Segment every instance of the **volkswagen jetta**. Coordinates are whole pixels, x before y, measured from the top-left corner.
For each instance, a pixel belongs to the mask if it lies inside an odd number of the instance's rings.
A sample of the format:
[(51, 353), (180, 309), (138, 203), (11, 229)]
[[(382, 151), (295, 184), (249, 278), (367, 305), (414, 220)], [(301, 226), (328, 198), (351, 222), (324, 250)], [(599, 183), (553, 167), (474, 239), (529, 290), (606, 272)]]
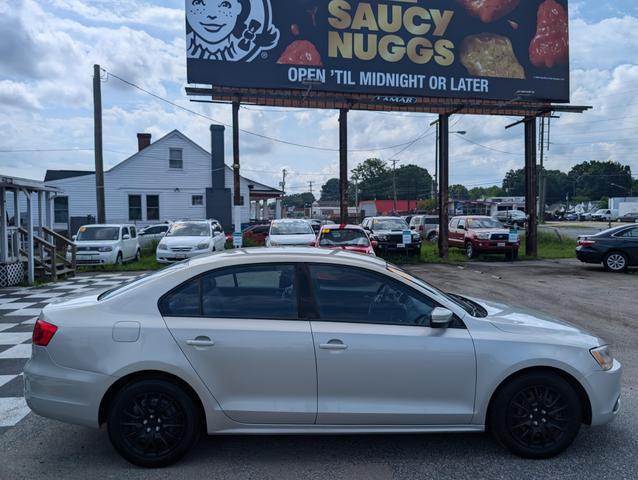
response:
[(556, 455), (572, 443), (582, 423), (594, 426), (610, 422), (619, 411), (621, 367), (602, 340), (575, 327), (535, 313), (444, 292), (379, 259), (350, 252), (303, 248), (239, 249), (194, 258), (108, 291), (47, 305), (34, 326), (32, 355), (25, 368), (25, 397), (32, 410), (40, 415), (93, 428), (106, 424), (111, 443), (122, 456), (136, 464), (155, 468), (173, 463), (191, 448), (201, 434), (264, 434), (464, 432), (490, 431), (510, 450), (525, 457), (544, 458)]

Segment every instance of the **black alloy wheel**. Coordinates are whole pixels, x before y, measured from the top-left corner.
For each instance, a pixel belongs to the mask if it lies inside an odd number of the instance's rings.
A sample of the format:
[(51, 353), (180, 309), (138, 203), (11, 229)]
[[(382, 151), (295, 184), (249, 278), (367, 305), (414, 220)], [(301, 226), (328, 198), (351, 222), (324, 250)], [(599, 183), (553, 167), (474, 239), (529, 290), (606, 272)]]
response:
[(109, 411), (108, 420), (109, 437), (114, 447), (125, 459), (134, 464), (146, 467), (162, 467), (173, 463), (183, 456), (199, 437), (201, 428), (200, 414), (196, 404), (190, 396), (177, 386), (165, 380), (144, 380), (126, 386), (116, 394)]
[(497, 438), (514, 453), (527, 458), (548, 458), (556, 455), (564, 450), (572, 443), (578, 432), (582, 421), (582, 406), (575, 390), (568, 382), (555, 373), (541, 372), (526, 375), (513, 380), (498, 391), (494, 399), (490, 413), (490, 428)]

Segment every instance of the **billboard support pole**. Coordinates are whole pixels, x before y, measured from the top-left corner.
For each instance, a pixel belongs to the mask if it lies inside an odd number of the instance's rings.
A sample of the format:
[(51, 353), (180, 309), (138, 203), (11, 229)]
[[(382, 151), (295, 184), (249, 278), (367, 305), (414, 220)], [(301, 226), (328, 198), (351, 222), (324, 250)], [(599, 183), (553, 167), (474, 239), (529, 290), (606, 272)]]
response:
[(526, 232), (526, 255), (536, 257), (538, 253), (537, 234), (537, 182), (536, 159), (536, 117), (526, 117), (524, 121), (525, 141), (525, 182), (526, 204), (526, 212), (528, 216), (528, 220)]
[(339, 168), (340, 212), (340, 222), (343, 224), (347, 223), (348, 219), (348, 163), (347, 140), (347, 132), (348, 134), (347, 123), (348, 109), (342, 107), (339, 111)]
[(440, 114), (438, 122), (438, 136), (437, 140), (438, 144), (438, 188), (439, 192), (438, 199), (439, 221), (439, 231), (438, 240), (439, 256), (442, 258), (448, 258), (449, 245), (448, 236), (449, 213), (448, 215), (449, 204), (449, 114)]
[(96, 194), (97, 216), (97, 223), (102, 224), (106, 223), (105, 208), (104, 177), (103, 160), (102, 114), (101, 81), (101, 70), (99, 64), (94, 64), (93, 87), (94, 113), (94, 145), (95, 167)]
[(240, 102), (237, 100), (232, 102), (232, 127), (233, 149), (233, 179), (234, 199), (233, 203), (234, 207), (234, 232), (241, 232), (241, 220), (240, 216), (241, 196), (240, 167), (239, 138), (239, 116)]

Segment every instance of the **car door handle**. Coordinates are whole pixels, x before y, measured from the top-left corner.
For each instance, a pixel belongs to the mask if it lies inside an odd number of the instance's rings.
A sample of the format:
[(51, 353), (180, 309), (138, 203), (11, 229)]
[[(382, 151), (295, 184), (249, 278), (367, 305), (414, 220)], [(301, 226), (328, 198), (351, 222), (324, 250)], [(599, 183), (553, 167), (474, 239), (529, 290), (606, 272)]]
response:
[(199, 338), (195, 339), (187, 340), (186, 343), (188, 345), (198, 347), (203, 347), (214, 346), (215, 342), (212, 340), (208, 338)]
[(348, 348), (348, 346), (341, 341), (339, 340), (331, 340), (327, 343), (323, 343), (319, 345), (321, 349), (330, 350), (344, 350)]

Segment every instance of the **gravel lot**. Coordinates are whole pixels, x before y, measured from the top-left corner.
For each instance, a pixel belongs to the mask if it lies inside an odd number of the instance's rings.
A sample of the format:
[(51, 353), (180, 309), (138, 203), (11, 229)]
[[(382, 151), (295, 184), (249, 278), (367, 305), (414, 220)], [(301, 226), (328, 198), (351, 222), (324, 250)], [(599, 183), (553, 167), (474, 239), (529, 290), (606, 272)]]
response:
[(584, 327), (608, 340), (624, 367), (623, 405), (618, 419), (610, 425), (597, 429), (583, 428), (574, 445), (558, 458), (540, 461), (523, 460), (509, 454), (485, 434), (381, 436), (377, 435), (304, 437), (297, 436), (283, 437), (223, 437), (207, 438), (178, 465), (165, 470), (149, 471), (130, 466), (111, 449), (105, 432), (67, 425), (44, 419), (31, 414), (17, 426), (0, 437), (0, 479), (46, 478), (157, 479), (215, 478), (224, 479), (431, 479), (463, 478), (518, 479), (635, 479), (638, 471), (638, 314), (638, 275), (610, 275), (597, 267), (566, 260), (553, 262), (483, 263), (466, 264), (463, 268), (451, 265), (424, 265), (410, 269), (430, 282), (446, 289), (542, 310)]

